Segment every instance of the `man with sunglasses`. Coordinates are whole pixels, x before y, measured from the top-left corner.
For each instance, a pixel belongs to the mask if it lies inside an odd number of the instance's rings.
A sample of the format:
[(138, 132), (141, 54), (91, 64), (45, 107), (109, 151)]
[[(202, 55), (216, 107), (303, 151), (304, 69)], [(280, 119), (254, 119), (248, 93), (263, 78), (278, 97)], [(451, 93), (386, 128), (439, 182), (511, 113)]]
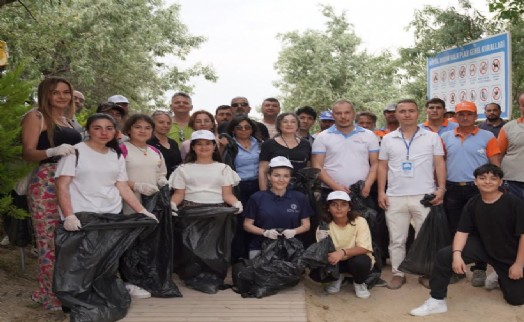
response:
[[(248, 101), (246, 97), (236, 97), (231, 100), (231, 109), (234, 117), (243, 115), (248, 116), (249, 112), (250, 112), (251, 108)], [(262, 123), (252, 120), (255, 122), (260, 139), (265, 140), (269, 139), (269, 133), (267, 127)], [(227, 133), (228, 125), (229, 127), (229, 122), (225, 122), (220, 124), (217, 131), (221, 134), (223, 133)]]
[(172, 97), (171, 104), (170, 108), (173, 113), (173, 124), (168, 136), (169, 137), (176, 141), (179, 146), (181, 145), (183, 141), (190, 138), (193, 130), (189, 125), (190, 113), (193, 108), (191, 97), (187, 93), (181, 92), (176, 92)]

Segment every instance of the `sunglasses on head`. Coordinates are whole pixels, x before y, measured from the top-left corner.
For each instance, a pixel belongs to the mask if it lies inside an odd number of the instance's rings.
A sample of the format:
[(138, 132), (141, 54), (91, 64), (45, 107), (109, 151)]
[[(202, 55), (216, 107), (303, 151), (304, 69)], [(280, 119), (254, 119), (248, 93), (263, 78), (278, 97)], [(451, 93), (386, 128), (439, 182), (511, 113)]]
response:
[(231, 107), (246, 107), (250, 105), (246, 102), (242, 102), (240, 103), (233, 103), (232, 102)]

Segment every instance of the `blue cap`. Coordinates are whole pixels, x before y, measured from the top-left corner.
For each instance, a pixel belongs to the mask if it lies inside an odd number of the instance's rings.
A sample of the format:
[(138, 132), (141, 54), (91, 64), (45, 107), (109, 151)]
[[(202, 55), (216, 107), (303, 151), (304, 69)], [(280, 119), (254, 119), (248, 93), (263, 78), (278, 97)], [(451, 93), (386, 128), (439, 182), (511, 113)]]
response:
[(320, 118), (318, 119), (323, 120), (330, 120), (334, 121), (334, 119), (331, 112), (329, 111), (323, 111), (322, 113), (321, 111)]

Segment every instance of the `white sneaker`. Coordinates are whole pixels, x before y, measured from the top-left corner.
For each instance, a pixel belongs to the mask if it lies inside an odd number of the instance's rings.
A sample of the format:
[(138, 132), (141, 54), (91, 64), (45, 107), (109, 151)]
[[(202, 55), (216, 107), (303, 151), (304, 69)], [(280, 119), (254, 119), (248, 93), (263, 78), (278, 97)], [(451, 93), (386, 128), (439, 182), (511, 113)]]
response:
[(496, 272), (494, 271), (491, 273), (486, 277), (484, 285), (485, 289), (489, 290), (493, 290), (494, 289), (499, 288), (498, 276)]
[(365, 283), (359, 284), (358, 284), (354, 282), (353, 285), (354, 285), (355, 293), (357, 297), (362, 299), (366, 299), (370, 297), (370, 293)]
[(330, 294), (335, 294), (339, 292), (344, 278), (343, 276), (339, 276), (341, 277), (336, 281), (332, 282), (327, 286), (325, 287), (325, 291)]
[(432, 314), (440, 313), (444, 313), (447, 312), (447, 305), (445, 301), (446, 300), (438, 300), (431, 297), (429, 299), (424, 302), (424, 304), (410, 311), (410, 314), (414, 316), (426, 316)]
[(125, 286), (129, 293), (132, 298), (137, 298), (142, 299), (149, 298), (151, 297), (151, 293), (136, 285), (126, 283)]
[(8, 246), (10, 243), (9, 238), (7, 235), (0, 241), (0, 245), (3, 246)]

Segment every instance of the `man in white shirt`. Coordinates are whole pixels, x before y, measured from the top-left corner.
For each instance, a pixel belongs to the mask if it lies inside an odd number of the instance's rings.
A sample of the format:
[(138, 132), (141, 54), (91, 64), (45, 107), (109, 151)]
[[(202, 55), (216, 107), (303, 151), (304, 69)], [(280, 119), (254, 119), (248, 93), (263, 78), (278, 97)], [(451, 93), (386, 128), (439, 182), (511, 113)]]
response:
[[(404, 259), (406, 251), (405, 247), (410, 223), (413, 222), (416, 235), (430, 210), (419, 203), (425, 194), (435, 194), (435, 198), (431, 202), (434, 206), (442, 203), (445, 190), (446, 178), (446, 172), (443, 146), (438, 134), (419, 127), (417, 121), (419, 114), (417, 103), (413, 100), (405, 99), (397, 103), (395, 114), (400, 126), (398, 129), (385, 135), (381, 142), (378, 165), (378, 196), (379, 206), (385, 210), (390, 239), (389, 248), (393, 277), (387, 286), (391, 289), (399, 289), (406, 281), (404, 274), (398, 268)], [(437, 187), (435, 183), (435, 173), (437, 180)]]

